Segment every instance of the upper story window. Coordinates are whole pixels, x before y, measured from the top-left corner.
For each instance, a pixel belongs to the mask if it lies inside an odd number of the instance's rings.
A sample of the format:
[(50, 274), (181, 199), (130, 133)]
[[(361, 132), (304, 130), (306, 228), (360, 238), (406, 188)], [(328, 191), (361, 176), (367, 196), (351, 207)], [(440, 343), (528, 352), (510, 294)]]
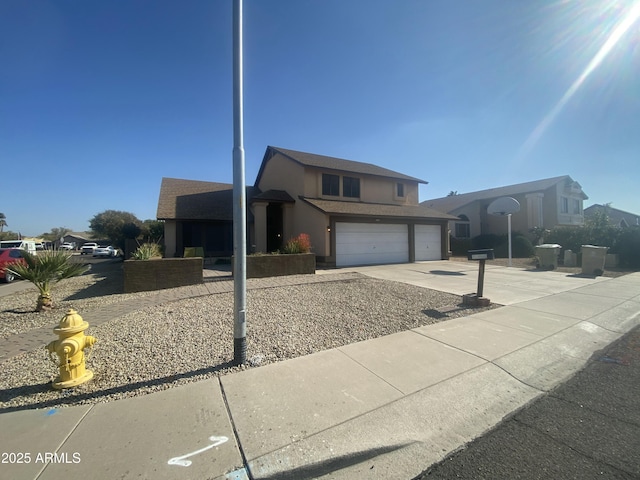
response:
[(404, 184), (402, 183), (397, 183), (396, 188), (396, 195), (397, 197), (402, 198), (405, 196), (404, 188)]
[(581, 214), (581, 203), (579, 199), (573, 199), (573, 214)]
[(360, 198), (360, 180), (359, 178), (344, 176), (343, 179), (343, 197)]
[(564, 214), (569, 213), (569, 199), (566, 197), (561, 197), (561, 199), (560, 212)]
[(324, 195), (339, 196), (340, 194), (339, 188), (340, 178), (338, 175), (328, 174), (322, 173), (322, 194)]

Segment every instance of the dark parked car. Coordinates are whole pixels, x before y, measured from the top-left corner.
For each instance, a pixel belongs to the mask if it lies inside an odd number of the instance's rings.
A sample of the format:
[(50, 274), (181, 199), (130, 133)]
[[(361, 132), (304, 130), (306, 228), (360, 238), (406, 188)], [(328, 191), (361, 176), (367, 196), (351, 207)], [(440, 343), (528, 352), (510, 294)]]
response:
[(23, 250), (16, 248), (0, 248), (0, 279), (7, 283), (11, 282), (15, 279), (15, 275), (11, 273), (6, 271), (6, 268), (10, 266), (13, 263), (25, 263), (23, 256)]

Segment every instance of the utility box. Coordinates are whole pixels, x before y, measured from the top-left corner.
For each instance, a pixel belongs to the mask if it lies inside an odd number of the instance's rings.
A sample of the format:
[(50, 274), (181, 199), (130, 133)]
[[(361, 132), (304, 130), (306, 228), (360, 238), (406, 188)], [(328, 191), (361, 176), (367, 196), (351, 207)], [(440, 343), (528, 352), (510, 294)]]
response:
[(545, 270), (555, 270), (558, 266), (558, 259), (560, 251), (562, 247), (558, 244), (544, 244), (535, 246), (535, 254), (538, 259), (538, 268)]
[(494, 249), (478, 249), (476, 250), (468, 250), (468, 260), (491, 260), (495, 259), (494, 253)]
[(582, 261), (582, 274), (599, 276), (604, 273), (605, 264), (608, 247), (595, 246), (591, 245), (581, 245)]

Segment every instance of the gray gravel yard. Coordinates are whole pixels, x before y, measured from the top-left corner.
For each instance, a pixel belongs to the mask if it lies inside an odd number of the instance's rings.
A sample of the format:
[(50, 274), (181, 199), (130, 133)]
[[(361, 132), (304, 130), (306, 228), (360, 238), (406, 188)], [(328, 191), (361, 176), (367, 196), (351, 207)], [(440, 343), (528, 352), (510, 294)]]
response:
[[(247, 293), (247, 365), (233, 367), (233, 293), (222, 293), (157, 304), (89, 328), (86, 332), (99, 340), (88, 357), (87, 365), (95, 374), (93, 380), (74, 389), (59, 391), (51, 389), (50, 384), (58, 369), (48, 358), (45, 348), (24, 353), (0, 363), (0, 413), (23, 408), (39, 408), (109, 401), (165, 389), (182, 384), (297, 357), (481, 311), (462, 307), (459, 296), (399, 283), (374, 279), (356, 274), (326, 274), (323, 283), (305, 283), (302, 275), (298, 285), (251, 289)], [(53, 328), (61, 319), (67, 308), (74, 307), (79, 313), (132, 298), (159, 294), (155, 292), (127, 295), (121, 293), (121, 273), (115, 267), (112, 274), (92, 273), (62, 282), (53, 292), (58, 308), (50, 313), (32, 313), (36, 296), (35, 289), (0, 298), (0, 336), (5, 339), (14, 334), (45, 326)], [(268, 279), (260, 279), (268, 286)]]

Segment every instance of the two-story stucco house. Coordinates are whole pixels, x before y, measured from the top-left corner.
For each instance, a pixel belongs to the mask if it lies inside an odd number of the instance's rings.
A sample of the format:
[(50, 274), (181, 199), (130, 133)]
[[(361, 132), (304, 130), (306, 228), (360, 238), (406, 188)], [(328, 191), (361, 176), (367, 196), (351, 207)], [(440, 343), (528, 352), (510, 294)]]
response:
[(458, 217), (455, 221), (451, 221), (449, 227), (452, 235), (456, 238), (471, 238), (481, 234), (506, 234), (506, 222), (502, 218), (488, 214), (487, 208), (495, 199), (506, 196), (514, 198), (520, 203), (520, 211), (512, 215), (512, 231), (525, 234), (533, 227), (553, 228), (557, 226), (579, 226), (584, 224), (583, 200), (589, 199), (579, 184), (567, 175), (474, 192), (454, 195), (424, 201), (420, 204)]
[[(447, 222), (455, 218), (419, 204), (418, 185), (426, 181), (370, 164), (268, 146), (253, 188), (247, 190), (249, 211), (248, 220), (249, 251), (268, 252), (277, 250), (289, 239), (301, 233), (308, 234), (319, 263), (338, 266), (408, 262), (447, 258), (448, 246)], [(231, 254), (231, 204), (221, 205), (231, 199), (232, 185), (218, 184), (164, 178), (162, 183), (157, 218), (165, 220), (166, 256), (179, 255), (184, 247), (203, 246), (206, 256)], [(224, 236), (227, 240), (214, 242), (207, 237), (207, 230), (211, 235)], [(209, 249), (207, 245), (230, 245), (227, 251)], [(193, 236), (194, 227), (200, 233)], [(197, 205), (210, 205), (204, 209)], [(197, 187), (197, 192), (188, 189)]]

